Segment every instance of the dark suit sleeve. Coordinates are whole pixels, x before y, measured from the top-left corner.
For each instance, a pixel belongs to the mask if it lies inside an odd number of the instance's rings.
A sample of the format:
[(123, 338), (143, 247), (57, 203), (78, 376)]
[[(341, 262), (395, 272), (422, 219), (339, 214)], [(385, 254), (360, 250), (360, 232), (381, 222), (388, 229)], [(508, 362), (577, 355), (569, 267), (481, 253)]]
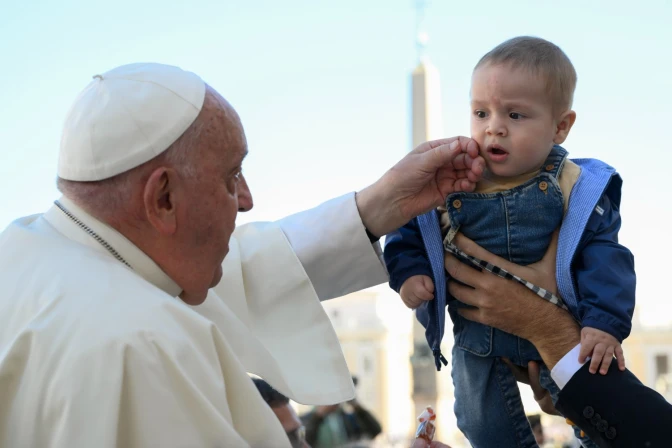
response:
[(653, 448), (672, 447), (672, 406), (658, 393), (642, 384), (629, 370), (620, 371), (613, 360), (607, 375), (591, 374), (588, 369), (589, 363), (585, 364), (570, 380), (560, 393), (556, 408), (567, 418), (578, 426), (596, 443), (601, 447), (636, 448), (642, 447)]

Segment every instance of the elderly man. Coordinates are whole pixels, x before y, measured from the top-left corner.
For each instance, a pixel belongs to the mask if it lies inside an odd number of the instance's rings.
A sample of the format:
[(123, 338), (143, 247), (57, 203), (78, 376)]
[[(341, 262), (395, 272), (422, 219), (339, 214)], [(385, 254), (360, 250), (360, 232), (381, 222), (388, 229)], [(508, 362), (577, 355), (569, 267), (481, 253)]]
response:
[(377, 238), (436, 206), (452, 191), (472, 189), (483, 168), (476, 144), (468, 139), (448, 139), (421, 145), (371, 186), (275, 223), (254, 224), (235, 229), (236, 213), (251, 209), (253, 200), (240, 169), (248, 150), (240, 119), (226, 100), (194, 74), (161, 64), (132, 64), (96, 76), (76, 100), (65, 121), (58, 164), (58, 186), (64, 195), (46, 213), (17, 220), (0, 235), (0, 278), (4, 286), (0, 307), (0, 447), (290, 447), (289, 441), (280, 423), (258, 394), (247, 372), (260, 375), (286, 396), (303, 403), (333, 404), (354, 398), (352, 382), (333, 329), (319, 302), (386, 281)]

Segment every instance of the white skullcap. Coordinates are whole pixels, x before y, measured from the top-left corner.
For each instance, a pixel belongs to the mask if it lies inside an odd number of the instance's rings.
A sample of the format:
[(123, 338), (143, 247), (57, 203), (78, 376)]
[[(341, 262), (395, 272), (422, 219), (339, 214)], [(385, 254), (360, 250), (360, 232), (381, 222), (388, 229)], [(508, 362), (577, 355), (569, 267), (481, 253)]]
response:
[(134, 168), (158, 156), (180, 137), (196, 119), (203, 105), (205, 94), (205, 82), (195, 74), (173, 66), (151, 63), (138, 63), (118, 67), (101, 75), (95, 75), (93, 80), (76, 99), (67, 116), (62, 134), (58, 166), (58, 177), (74, 181), (94, 181), (106, 179)]

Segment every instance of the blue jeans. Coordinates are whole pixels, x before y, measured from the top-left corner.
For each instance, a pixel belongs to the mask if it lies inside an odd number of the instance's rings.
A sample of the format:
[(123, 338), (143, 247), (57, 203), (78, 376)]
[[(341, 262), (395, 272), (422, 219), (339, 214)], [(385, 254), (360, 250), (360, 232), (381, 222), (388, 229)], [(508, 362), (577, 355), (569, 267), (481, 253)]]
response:
[[(452, 352), (452, 376), (454, 385), (455, 401), (454, 409), (458, 426), (474, 448), (517, 448), (538, 447), (525, 414), (517, 382), (509, 367), (503, 362), (501, 357), (482, 357), (454, 346)], [(550, 392), (553, 402), (557, 401), (560, 390), (552, 379), (548, 368), (542, 363), (540, 367), (540, 385)], [(497, 347), (519, 355), (508, 358), (516, 365), (527, 366), (529, 347), (520, 343), (517, 347)], [(586, 437), (580, 437), (580, 430), (574, 426), (575, 435), (586, 448), (598, 448), (595, 444)], [(508, 339), (510, 344), (515, 339)]]

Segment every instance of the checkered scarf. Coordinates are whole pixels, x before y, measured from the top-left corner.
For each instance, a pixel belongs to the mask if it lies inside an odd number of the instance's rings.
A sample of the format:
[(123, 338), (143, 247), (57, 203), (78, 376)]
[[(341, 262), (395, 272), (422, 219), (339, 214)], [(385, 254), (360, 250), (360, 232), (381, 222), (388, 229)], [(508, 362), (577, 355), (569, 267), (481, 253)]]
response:
[(469, 255), (462, 251), (454, 245), (446, 242), (444, 245), (446, 251), (471, 264), (476, 268), (483, 269), (498, 276), (509, 280), (513, 280), (523, 285), (545, 300), (569, 312), (569, 310), (561, 298), (548, 291), (504, 270), (497, 266)]

